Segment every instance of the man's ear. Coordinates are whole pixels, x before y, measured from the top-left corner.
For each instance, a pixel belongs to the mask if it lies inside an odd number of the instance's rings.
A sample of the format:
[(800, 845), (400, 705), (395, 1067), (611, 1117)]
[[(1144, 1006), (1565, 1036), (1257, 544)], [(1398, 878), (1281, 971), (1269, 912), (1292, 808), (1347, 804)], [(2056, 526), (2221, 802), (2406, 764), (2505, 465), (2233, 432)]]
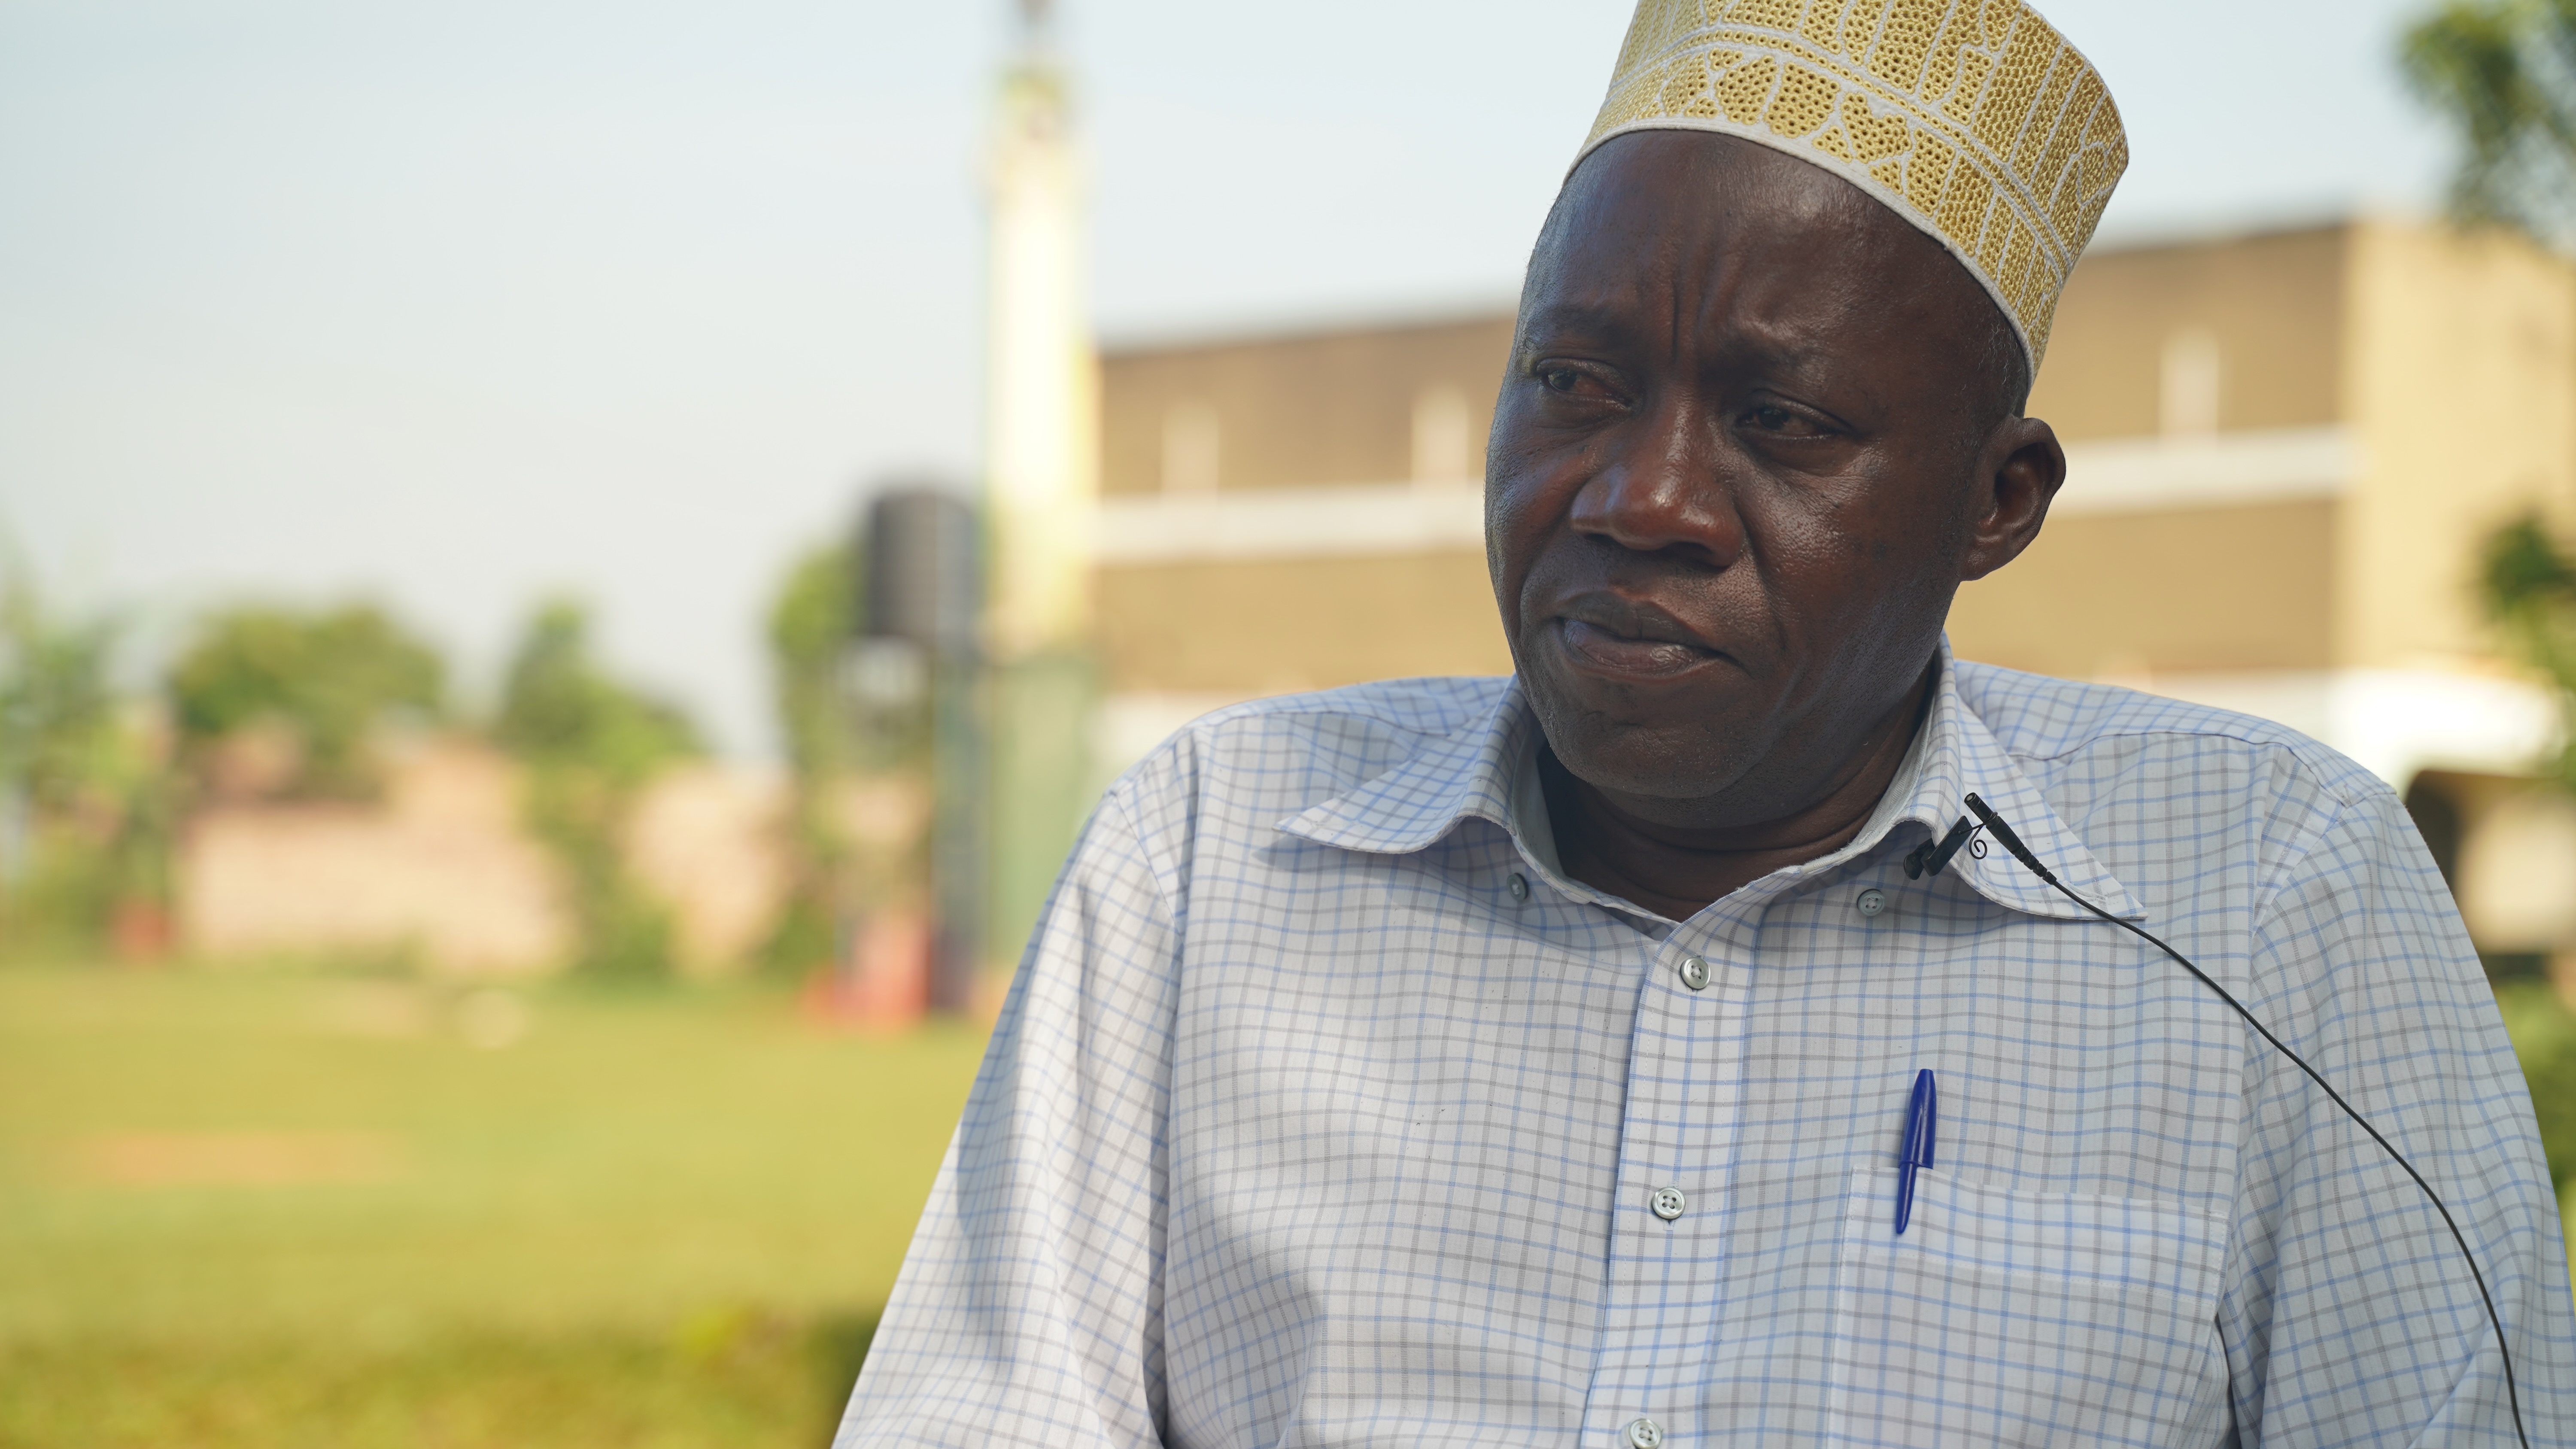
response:
[(2039, 535), (2050, 504), (2065, 479), (2065, 451), (2048, 423), (2036, 419), (2009, 416), (1997, 424), (1979, 458), (1980, 485), (1972, 505), (1983, 509), (1973, 527), (1961, 570), (1962, 583), (1982, 578), (2017, 558)]

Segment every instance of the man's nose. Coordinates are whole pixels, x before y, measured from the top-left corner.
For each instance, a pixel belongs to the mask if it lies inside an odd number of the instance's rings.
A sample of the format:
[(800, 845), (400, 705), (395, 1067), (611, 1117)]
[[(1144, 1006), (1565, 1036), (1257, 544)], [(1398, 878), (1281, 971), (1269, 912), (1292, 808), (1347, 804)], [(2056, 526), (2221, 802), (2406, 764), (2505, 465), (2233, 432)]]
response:
[(1671, 404), (1640, 418), (1623, 431), (1612, 457), (1576, 494), (1569, 519), (1576, 532), (1643, 553), (1680, 552), (1706, 568), (1729, 568), (1744, 552), (1744, 531), (1718, 430), (1704, 410)]

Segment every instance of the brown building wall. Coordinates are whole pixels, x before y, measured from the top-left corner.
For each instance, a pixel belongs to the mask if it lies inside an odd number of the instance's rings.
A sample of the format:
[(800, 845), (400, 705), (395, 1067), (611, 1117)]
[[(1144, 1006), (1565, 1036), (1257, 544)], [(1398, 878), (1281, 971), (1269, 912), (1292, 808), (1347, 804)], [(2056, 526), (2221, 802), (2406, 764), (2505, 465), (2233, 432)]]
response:
[[(2097, 252), (2080, 263), (2062, 298), (2049, 356), (2036, 382), (2031, 409), (2072, 442), (2158, 434), (2168, 345), (2179, 334), (2198, 331), (2215, 342), (2221, 370), (2218, 427), (2225, 432), (2317, 426), (2343, 419), (2345, 320), (2353, 228), (2338, 225), (2201, 244)], [(1402, 481), (1411, 474), (1414, 404), (1427, 387), (1451, 387), (1466, 401), (1480, 477), (1481, 447), (1508, 352), (1512, 318), (1501, 309), (1488, 316), (1431, 324), (1113, 351), (1103, 359), (1103, 492), (1116, 496), (1159, 492), (1165, 483), (1166, 428), (1175, 406), (1203, 407), (1217, 424), (1217, 487), (1225, 490)]]
[(2065, 677), (2239, 669), (2321, 669), (2331, 664), (2335, 504), (2322, 499), (2231, 507), (2052, 518), (2033, 547), (2007, 568), (1962, 588), (1950, 616), (1950, 636), (1960, 657)]
[[(484, 745), (444, 739), (406, 749), (388, 762), (387, 800), (372, 806), (238, 805), (203, 810), (190, 824), (179, 860), (182, 930), (191, 949), (213, 956), (409, 950), (434, 969), (459, 973), (525, 973), (560, 965), (573, 942), (555, 860), (522, 826), (520, 769)], [(673, 909), (684, 966), (714, 971), (741, 962), (768, 931), (786, 884), (786, 864), (777, 847), (784, 794), (776, 775), (707, 763), (673, 770), (646, 789), (626, 843), (630, 866)]]
[(1103, 357), (1103, 493), (1112, 496), (1160, 492), (1164, 487), (1166, 428), (1176, 406), (1203, 408), (1216, 421), (1216, 486), (1223, 490), (1401, 482), (1412, 476), (1415, 407), (1427, 388), (1451, 388), (1465, 405), (1469, 476), (1481, 477), (1483, 444), (1508, 351), (1512, 324), (1507, 312), (1462, 321), (1166, 349), (1114, 351)]
[(2180, 334), (2199, 331), (2215, 342), (2220, 368), (2218, 427), (2223, 431), (2308, 427), (2335, 422), (2345, 414), (2340, 393), (2349, 230), (2338, 226), (2201, 244), (2097, 252), (2080, 261), (2061, 298), (2050, 349), (2033, 391), (2029, 415), (2047, 420), (2070, 442), (2156, 435), (2160, 430), (2167, 346)]
[(1246, 696), (1332, 687), (1394, 676), (1509, 673), (1511, 665), (1482, 554), (1460, 550), (1410, 555), (1160, 564), (1105, 569), (1099, 583), (1109, 689), (1116, 691), (1183, 691)]
[(2490, 530), (2523, 510), (2538, 507), (2562, 529), (2576, 523), (2576, 268), (2523, 240), (2498, 231), (2472, 234), (2382, 223), (2356, 225), (2350, 306), (2353, 341), (2341, 373), (2354, 413), (2363, 466), (2340, 520), (2337, 663), (2348, 666), (2397, 667), (2491, 649), (2474, 592), (2475, 562)]
[(386, 801), (378, 805), (226, 805), (199, 813), (185, 835), (178, 863), (183, 937), (193, 951), (215, 956), (409, 950), (431, 968), (464, 974), (538, 971), (562, 958), (572, 929), (560, 902), (555, 863), (519, 826), (519, 771), (488, 748), (442, 740), (389, 761)]
[[(2005, 570), (1962, 589), (1949, 621), (1959, 656), (2067, 677), (2238, 669), (2322, 669), (2332, 664), (2334, 502), (2304, 501), (2144, 513), (2075, 515), (2052, 520), (2031, 550)], [(1512, 668), (1481, 554), (1459, 551), (1340, 559), (1237, 560), (1114, 567), (1099, 575), (1108, 683), (1116, 691), (1182, 691), (1251, 696), (1411, 675), (1504, 673)]]
[[(2313, 476), (2250, 478), (2232, 501), (2110, 504), (2089, 491), (2013, 567), (1961, 591), (1951, 629), (1963, 656), (2064, 675), (2392, 667), (2489, 650), (2468, 585), (2479, 542), (2497, 521), (2534, 502), (2576, 529), (2576, 268), (2513, 239), (2371, 221), (2093, 254), (2076, 269), (2031, 406), (2072, 444), (2150, 442), (2173, 431), (2209, 433), (2167, 456), (2186, 486), (2197, 448), (2290, 446), (2274, 434), (2317, 429), (2347, 460)], [(1254, 693), (1396, 675), (1508, 668), (1478, 556), (1457, 550), (1405, 556), (1114, 565), (1101, 573), (1099, 599), (1113, 689)], [(1113, 496), (1161, 492), (1171, 409), (1186, 403), (1217, 419), (1221, 490), (1396, 482), (1412, 475), (1415, 408), (1426, 387), (1451, 387), (1468, 400), (1480, 446), (1509, 345), (1510, 319), (1499, 311), (1479, 320), (1116, 354), (1106, 362), (1105, 489)], [(2177, 407), (2193, 356), (2216, 366), (2212, 408)], [(2068, 496), (2086, 489), (2106, 456), (2136, 461), (2154, 451), (2125, 447), (2087, 454)]]

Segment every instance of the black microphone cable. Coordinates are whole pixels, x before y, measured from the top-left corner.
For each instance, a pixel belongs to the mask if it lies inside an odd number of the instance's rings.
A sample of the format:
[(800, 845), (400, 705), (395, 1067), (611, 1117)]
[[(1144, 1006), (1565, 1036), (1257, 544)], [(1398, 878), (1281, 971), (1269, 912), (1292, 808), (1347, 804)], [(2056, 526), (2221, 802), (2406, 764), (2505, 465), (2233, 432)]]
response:
[[(2006, 822), (1975, 793), (1968, 793), (1964, 802), (1995, 840), (2042, 881), (2100, 919), (2138, 936), (2172, 959), (2216, 995), (2269, 1044), (2290, 1060), (2407, 1173), (2440, 1215), (2468, 1265), (2497, 1338), (2515, 1430), (2523, 1449), (2529, 1449), (2509, 1348), (2501, 1320), (2476, 1259), (2452, 1215), (2428, 1181), (2399, 1150), (2310, 1065), (2269, 1030), (2229, 992), (2187, 958), (2153, 934), (2106, 911), (2064, 885), (2015, 834)], [(1963, 817), (1936, 847), (1928, 845), (1907, 857), (1909, 876), (1928, 866), (1935, 875), (1972, 833)]]

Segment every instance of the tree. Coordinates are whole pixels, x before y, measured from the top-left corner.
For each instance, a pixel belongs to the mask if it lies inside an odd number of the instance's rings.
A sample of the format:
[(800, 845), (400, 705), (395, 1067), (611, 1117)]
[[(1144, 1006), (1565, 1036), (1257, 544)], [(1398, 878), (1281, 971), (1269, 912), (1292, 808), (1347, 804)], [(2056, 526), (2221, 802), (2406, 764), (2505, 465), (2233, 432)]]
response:
[(833, 545), (807, 553), (792, 566), (772, 603), (766, 622), (775, 701), (784, 750), (792, 767), (800, 773), (825, 773), (847, 768), (852, 764), (853, 736), (839, 675), (856, 627), (860, 609), (852, 551), (845, 545)]
[(864, 569), (853, 542), (818, 547), (793, 563), (774, 597), (768, 617), (773, 696), (793, 791), (785, 842), (791, 870), (787, 898), (762, 956), (771, 969), (797, 973), (831, 962), (846, 936), (873, 916), (925, 910), (930, 886), (928, 819), (933, 793), (933, 717), (924, 662), (910, 647), (888, 640), (865, 641)]
[(254, 603), (210, 615), (169, 673), (169, 691), (184, 758), (202, 774), (212, 769), (221, 748), (261, 729), (282, 736), (289, 756), (276, 792), (297, 798), (364, 799), (375, 795), (379, 782), (373, 751), (382, 727), (406, 715), (433, 719), (441, 713), (446, 669), (438, 653), (376, 606), (359, 604), (317, 611)]
[(20, 807), (41, 816), (77, 813), (93, 803), (101, 780), (112, 775), (118, 707), (110, 670), (119, 631), (112, 620), (63, 621), (55, 617), (23, 576), (12, 579), (0, 599), (0, 772), (18, 796)]
[(2565, 243), (2576, 239), (2576, 0), (2449, 0), (2405, 33), (2400, 54), (2401, 69), (2412, 90), (2450, 123), (2463, 146), (2451, 189), (2451, 208), (2463, 222), (2508, 224), (2541, 239)]
[(832, 808), (839, 785), (852, 769), (855, 742), (838, 678), (859, 611), (852, 551), (844, 544), (815, 549), (792, 565), (771, 606), (767, 619), (773, 701), (792, 786), (790, 816), (784, 827), (789, 879), (779, 916), (761, 953), (765, 967), (795, 973), (830, 959), (851, 903), (846, 899), (851, 850)]
[(15, 949), (33, 945), (76, 951), (94, 950), (124, 923), (146, 923), (147, 950), (162, 936), (168, 898), (171, 793), (164, 750), (148, 716), (114, 687), (113, 663), (121, 631), (112, 619), (67, 620), (50, 611), (24, 570), (14, 570), (0, 591), (0, 816), (0, 939)]
[(2536, 514), (2528, 514), (2499, 528), (2487, 541), (2479, 572), (2479, 592), (2487, 613), (2512, 648), (2554, 684), (2566, 722), (2561, 753), (2553, 763), (2557, 783), (2576, 791), (2576, 564), (2557, 544)]
[(672, 924), (668, 908), (634, 877), (625, 862), (628, 827), (643, 790), (667, 766), (703, 752), (700, 734), (681, 711), (612, 678), (592, 656), (587, 613), (570, 601), (544, 605), (531, 620), (508, 668), (493, 738), (528, 767), (527, 822), (563, 866), (577, 937), (575, 970), (600, 979), (641, 980), (667, 976), (673, 967)]
[[(2478, 575), (2478, 590), (2488, 615), (2510, 647), (2553, 684), (2563, 720), (2560, 753), (2548, 766), (2555, 785), (2576, 791), (2576, 561), (2555, 541), (2536, 514), (2528, 514), (2499, 528), (2487, 540)], [(2576, 1177), (2576, 1034), (2563, 1034), (2519, 1046), (2554, 1185), (2563, 1189)]]

